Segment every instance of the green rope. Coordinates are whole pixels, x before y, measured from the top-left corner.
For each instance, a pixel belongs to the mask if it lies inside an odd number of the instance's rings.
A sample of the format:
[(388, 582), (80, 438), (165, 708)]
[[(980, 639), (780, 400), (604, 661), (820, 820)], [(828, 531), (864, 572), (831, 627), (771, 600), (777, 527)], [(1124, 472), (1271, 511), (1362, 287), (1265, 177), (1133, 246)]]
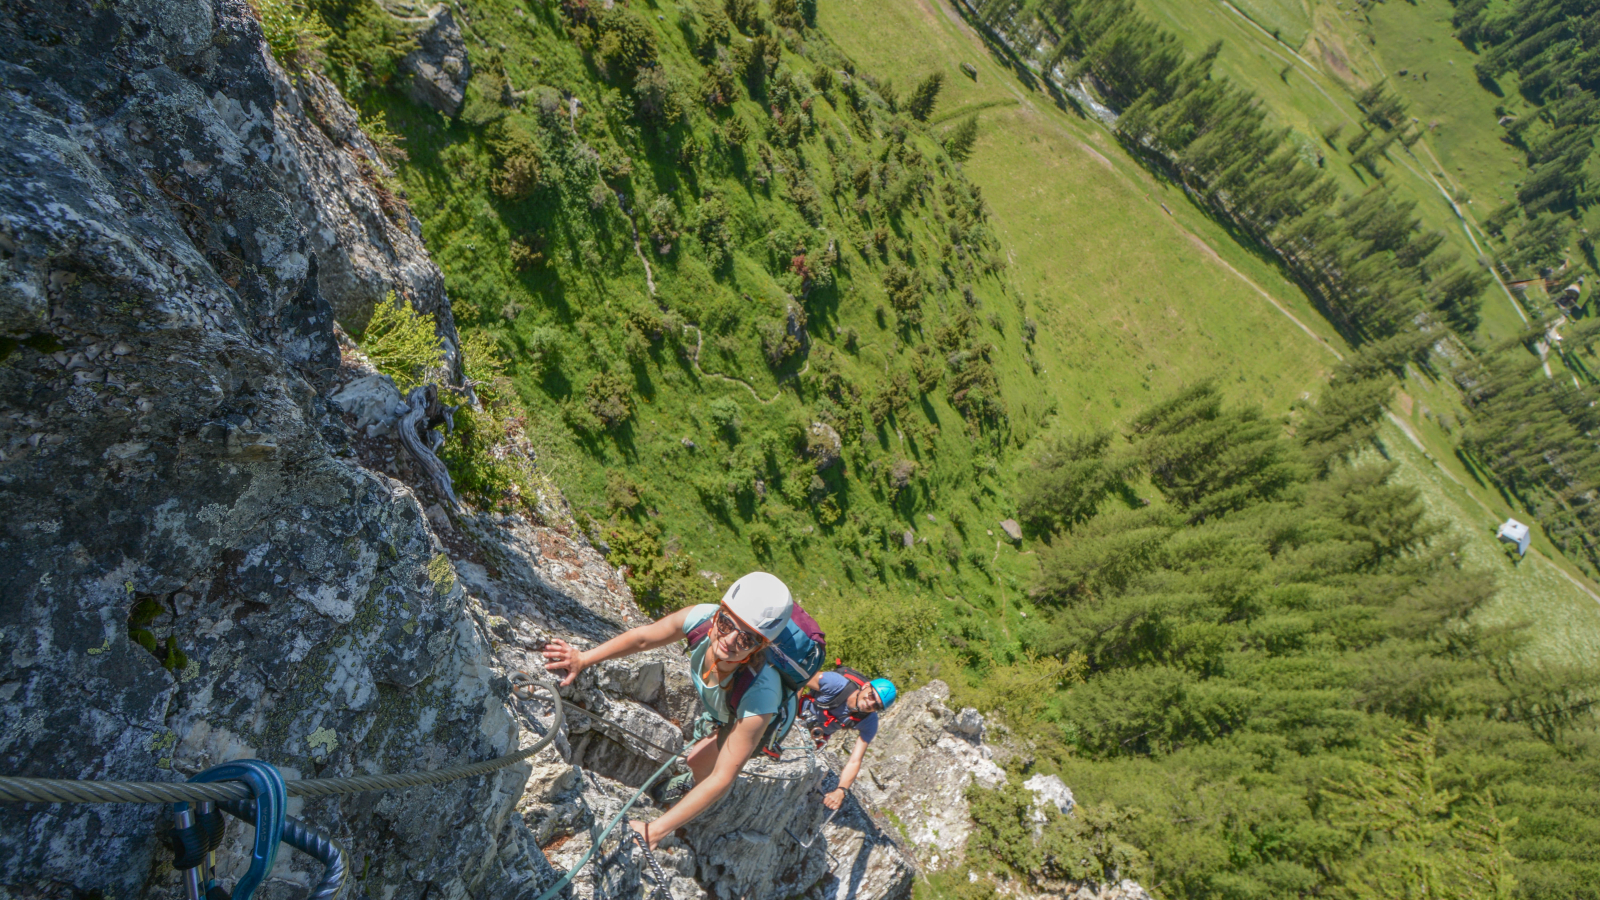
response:
[(550, 900), (568, 884), (587, 864), (604, 841), (649, 788), (649, 786), (692, 747), (686, 745), (658, 768), (591, 843), (591, 845), (577, 863), (550, 888), (541, 895), (537, 900)]

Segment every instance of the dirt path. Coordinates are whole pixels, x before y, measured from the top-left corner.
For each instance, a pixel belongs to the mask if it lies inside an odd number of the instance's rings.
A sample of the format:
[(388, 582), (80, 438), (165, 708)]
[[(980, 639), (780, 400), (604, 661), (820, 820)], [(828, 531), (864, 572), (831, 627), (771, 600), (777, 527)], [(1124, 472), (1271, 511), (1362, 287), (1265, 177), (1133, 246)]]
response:
[[(1128, 183), (1136, 184), (1128, 174), (1064, 124), (1048, 119), (1048, 113), (1040, 110), (1030, 98), (1020, 93), (1010, 72), (1003, 70), (988, 57), (983, 39), (952, 5), (960, 0), (916, 0), (925, 12), (931, 14), (930, 4), (935, 5), (961, 33), (985, 51), (984, 60), (991, 69), (1006, 79), (1004, 83), (1018, 99), (1020, 107), (1027, 113), (1040, 117), (1077, 147)], [(1166, 221), (1206, 256), (1269, 302), (1279, 312), (1336, 358), (1342, 361), (1343, 355), (1271, 294), (1230, 264), (1203, 238), (1180, 223), (1169, 211)], [(1136, 169), (1142, 186), (1151, 197), (1155, 197), (1155, 185), (1144, 169)], [(1044, 74), (1034, 72), (1034, 76), (1044, 80)], [(1007, 46), (1015, 56), (1016, 50)]]
[(809, 358), (799, 371), (778, 379), (779, 391), (769, 399), (764, 399), (749, 382), (741, 378), (703, 370), (700, 364), (700, 356), (703, 345), (703, 333), (699, 326), (692, 324), (686, 324), (682, 327), (687, 331), (692, 329), (697, 337), (697, 342), (690, 359), (693, 370), (700, 376), (743, 386), (761, 405), (770, 405), (782, 397), (782, 385), (792, 380), (797, 379), (809, 371)]
[(1197, 247), (1216, 263), (1227, 270), (1254, 290), (1269, 302), (1280, 312), (1337, 359), (1343, 362), (1344, 356), (1321, 336), (1307, 325), (1269, 293), (1218, 255), (1210, 245), (1196, 235), (1181, 226), (1177, 226)]

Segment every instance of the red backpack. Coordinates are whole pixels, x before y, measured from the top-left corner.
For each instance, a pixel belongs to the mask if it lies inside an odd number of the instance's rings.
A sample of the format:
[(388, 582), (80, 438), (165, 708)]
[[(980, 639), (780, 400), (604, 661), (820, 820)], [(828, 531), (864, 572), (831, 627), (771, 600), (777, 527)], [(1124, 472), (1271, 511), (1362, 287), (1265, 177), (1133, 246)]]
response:
[[(843, 716), (831, 708), (821, 706), (812, 701), (811, 705), (816, 712), (816, 717), (821, 727), (828, 728), (842, 721), (840, 728), (853, 728), (876, 712), (870, 712), (862, 714), (849, 709), (848, 704), (840, 704)], [(870, 681), (865, 675), (850, 667), (839, 665), (833, 671), (862, 688), (870, 687)]]

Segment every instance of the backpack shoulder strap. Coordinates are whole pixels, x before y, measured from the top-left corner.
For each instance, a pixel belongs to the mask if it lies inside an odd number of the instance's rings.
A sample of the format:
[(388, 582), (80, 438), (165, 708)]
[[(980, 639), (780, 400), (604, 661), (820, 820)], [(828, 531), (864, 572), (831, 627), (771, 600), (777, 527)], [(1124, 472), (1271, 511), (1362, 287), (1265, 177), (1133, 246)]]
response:
[(712, 626), (713, 616), (708, 616), (704, 621), (690, 630), (686, 635), (689, 649), (692, 651), (706, 638)]
[(738, 706), (760, 673), (760, 670), (746, 666), (741, 668), (734, 677), (734, 681), (728, 692), (728, 701), (730, 716), (737, 720)]
[(863, 674), (858, 671), (846, 666), (838, 666), (832, 671), (839, 675), (854, 683), (859, 687), (864, 687), (868, 686), (869, 682)]

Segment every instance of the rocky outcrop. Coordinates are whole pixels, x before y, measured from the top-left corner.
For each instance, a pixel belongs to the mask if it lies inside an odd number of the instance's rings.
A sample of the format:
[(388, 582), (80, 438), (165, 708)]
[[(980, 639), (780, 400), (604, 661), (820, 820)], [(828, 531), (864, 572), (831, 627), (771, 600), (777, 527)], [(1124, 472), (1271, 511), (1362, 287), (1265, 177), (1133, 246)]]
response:
[[(814, 839), (828, 812), (820, 803), (821, 790), (835, 783), (839, 760), (795, 745), (778, 760), (754, 759), (726, 798), (663, 843), (661, 857), (671, 873), (673, 897), (775, 900), (802, 895), (814, 897), (899, 898), (908, 896), (914, 869), (904, 851), (864, 808), (848, 808)], [(539, 763), (552, 775), (532, 778), (519, 810), (557, 868), (574, 865), (590, 847), (591, 836), (689, 736), (700, 711), (682, 651), (673, 647), (595, 666), (563, 692), (571, 703), (619, 724), (621, 729), (576, 712), (569, 731)], [(621, 627), (643, 621), (620, 577), (554, 509), (555, 526), (536, 525), (517, 517), (480, 517), (463, 522), (475, 557), (459, 564), (469, 593), (483, 597), (494, 637), (495, 665), (503, 672), (535, 670), (542, 662), (538, 652), (552, 636), (584, 643), (603, 641)], [(575, 886), (579, 895), (634, 896), (643, 890), (638, 852), (619, 851), (615, 836), (602, 847), (604, 864)], [(541, 700), (524, 704), (529, 730), (547, 715)], [(633, 815), (646, 821), (658, 814), (646, 800)]]
[[(1014, 744), (1002, 744), (998, 752), (986, 742), (990, 727), (981, 714), (969, 707), (953, 713), (948, 707), (949, 686), (937, 680), (903, 696), (881, 720), (879, 737), (872, 746), (855, 791), (869, 805), (892, 815), (914, 847), (919, 867), (934, 871), (962, 864), (972, 825), (965, 791), (973, 784), (991, 788), (1007, 783), (1007, 773), (995, 763), (1001, 756), (1015, 762), (1020, 754)], [(1134, 881), (1034, 885), (991, 874), (986, 875), (1001, 896), (1025, 900), (1150, 900), (1148, 894)], [(1073, 794), (1057, 775), (1033, 774), (1022, 785), (1035, 795), (1030, 813), (1037, 838), (1053, 807), (1061, 815), (1071, 815), (1076, 806)], [(839, 752), (849, 751), (847, 734)]]
[[(266, 52), (256, 17), (242, 0), (149, 0), (121, 3), (0, 5), (0, 510), (0, 757), (4, 774), (93, 779), (173, 781), (225, 760), (256, 755), (296, 778), (410, 771), (493, 757), (530, 745), (550, 728), (550, 698), (510, 696), (510, 675), (540, 670), (542, 645), (553, 636), (593, 645), (645, 620), (622, 577), (587, 540), (549, 484), (525, 516), (449, 509), (395, 438), (405, 402), (335, 329), (335, 317), (357, 328), (388, 290), (432, 314), (453, 349), (456, 337), (443, 284), (379, 155), (336, 90), (312, 72), (291, 80)], [(681, 651), (666, 649), (595, 667), (563, 691), (572, 711), (552, 745), (526, 764), (424, 790), (294, 801), (290, 812), (343, 842), (367, 898), (534, 898), (583, 855), (598, 830), (689, 739), (699, 709)], [(819, 800), (835, 783), (847, 737), (828, 754), (792, 746), (779, 761), (753, 761), (728, 796), (660, 847), (673, 900), (903, 900), (919, 863), (935, 869), (959, 861), (969, 827), (964, 788), (1004, 781), (975, 710), (950, 711), (940, 682), (904, 696), (886, 719), (852, 799), (831, 819)], [(178, 888), (157, 839), (168, 813), (154, 805), (0, 805), (0, 897), (171, 896)], [(578, 897), (643, 899), (650, 887), (638, 848), (619, 844), (617, 832), (572, 887)], [(285, 852), (266, 895), (290, 898), (314, 877), (307, 858)], [(225, 880), (239, 874), (245, 829), (234, 828), (222, 855)], [(837, 460), (838, 435), (814, 428), (818, 468)], [(1062, 810), (1071, 793), (1047, 779), (1027, 784)], [(786, 337), (804, 341), (803, 319), (789, 315)]]
[(425, 27), (416, 35), (417, 48), (402, 59), (400, 68), (412, 76), (407, 90), (414, 101), (453, 118), (460, 113), (464, 100), (466, 86), (472, 72), (462, 34), (447, 6), (440, 4), (428, 11)]
[(842, 452), (842, 439), (834, 427), (822, 422), (812, 422), (807, 432), (806, 454), (818, 472), (828, 469), (840, 459)]
[(308, 252), (317, 259), (316, 290), (331, 306), (334, 316), (346, 329), (359, 333), (365, 329), (375, 306), (391, 293), (434, 318), (444, 344), (453, 379), (459, 384), (459, 341), (441, 273), (422, 244), (421, 227), (398, 188), (397, 180), (380, 152), (361, 129), (358, 116), (328, 79), (315, 72), (300, 73), (291, 81), (273, 66), (277, 103), (272, 108), (275, 163), (304, 233)]
[[(294, 778), (411, 771), (500, 755), (531, 744), (550, 727), (548, 698), (510, 699), (508, 674), (539, 667), (538, 649), (551, 636), (595, 643), (644, 620), (622, 578), (582, 536), (553, 488), (535, 499), (537, 518), (445, 510), (394, 440), (400, 394), (338, 336), (335, 315), (352, 320), (390, 289), (431, 313), (453, 341), (447, 297), (408, 214), (385, 189), (387, 173), (341, 98), (312, 72), (291, 81), (266, 52), (256, 17), (242, 0), (155, 0), (126, 4), (70, 3), (0, 6), (0, 509), (0, 717), (0, 773), (41, 777), (173, 781), (230, 758), (263, 757)], [(362, 897), (534, 898), (556, 879), (549, 857), (569, 864), (641, 781), (681, 746), (698, 710), (681, 654), (665, 650), (594, 668), (567, 692), (575, 710), (550, 748), (526, 764), (428, 789), (291, 802), (291, 812), (347, 847)], [(838, 760), (793, 750), (780, 762), (754, 765), (726, 799), (662, 847), (673, 898), (906, 897), (913, 868), (867, 810), (847, 808), (810, 847), (801, 846), (827, 817), (818, 800)], [(179, 888), (159, 846), (168, 811), (139, 804), (22, 806), (0, 804), (0, 897), (172, 896)], [(637, 850), (618, 850), (614, 840), (576, 884), (579, 895), (643, 897)], [(285, 851), (264, 896), (292, 897), (315, 877), (307, 858)], [(245, 829), (234, 827), (221, 854), (225, 882), (240, 873)]]
[[(306, 213), (307, 141), (288, 81), (266, 53), (256, 18), (242, 0), (8, 5), (0, 10), (0, 356), (0, 593), (0, 716), (0, 772), (51, 777), (169, 781), (226, 759), (258, 755), (299, 776), (404, 771), (499, 755), (523, 739), (489, 659), (490, 640), (410, 486), (347, 458), (348, 434), (324, 397), (341, 363)], [(370, 896), (533, 897), (553, 876), (516, 811), (527, 767), (417, 793), (376, 793), (295, 803), (291, 812), (345, 841)], [(151, 805), (6, 806), (0, 809), (0, 890), (17, 897), (172, 895), (175, 875), (157, 861), (167, 811)], [(305, 858), (287, 853), (277, 878), (281, 891), (310, 878)]]
[[(871, 804), (892, 812), (903, 826), (920, 865), (934, 872), (961, 861), (971, 825), (964, 791), (973, 782), (992, 788), (1006, 782), (1006, 774), (994, 761), (994, 751), (984, 742), (985, 724), (981, 715), (969, 708), (956, 713), (948, 709), (949, 687), (939, 680), (902, 696), (888, 713), (882, 715), (880, 734), (868, 755), (863, 776), (857, 780), (855, 791)], [(847, 752), (847, 744), (837, 752)]]

